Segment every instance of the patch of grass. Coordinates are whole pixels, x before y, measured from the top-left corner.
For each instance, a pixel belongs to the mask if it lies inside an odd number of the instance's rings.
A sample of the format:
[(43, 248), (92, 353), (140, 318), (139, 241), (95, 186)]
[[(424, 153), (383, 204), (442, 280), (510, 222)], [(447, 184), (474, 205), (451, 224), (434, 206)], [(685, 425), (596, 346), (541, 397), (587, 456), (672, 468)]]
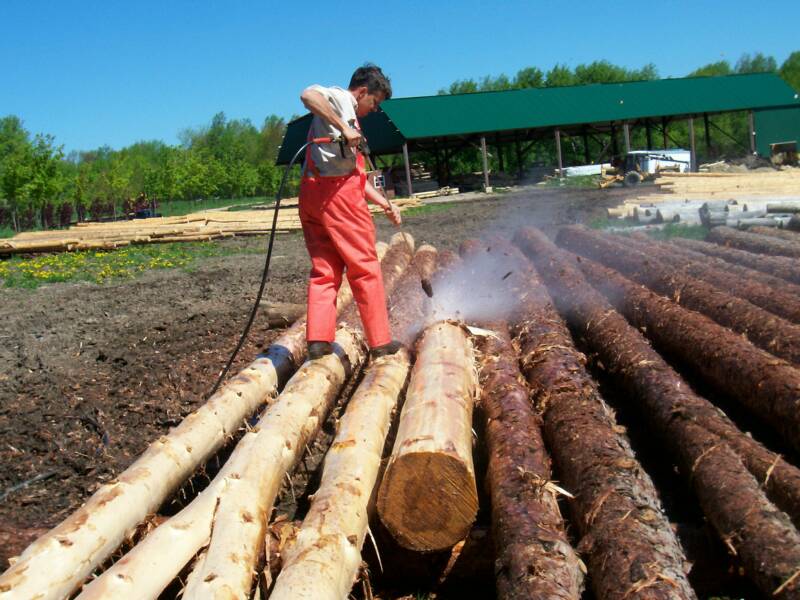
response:
[(646, 232), (653, 238), (657, 240), (667, 240), (673, 238), (685, 238), (699, 240), (705, 240), (708, 230), (707, 228), (701, 225), (685, 225), (678, 223), (670, 223), (660, 230), (650, 230)]
[(13, 228), (4, 227), (0, 226), (0, 239), (13, 237), (16, 233), (13, 229)]
[(273, 197), (253, 197), (251, 198), (227, 199), (221, 199), (217, 198), (192, 201), (166, 201), (158, 204), (157, 212), (163, 216), (181, 216), (195, 212), (226, 207), (233, 207), (234, 210), (245, 210), (255, 205), (260, 205), (274, 202)]
[(116, 280), (131, 279), (151, 269), (181, 268), (192, 270), (198, 260), (210, 257), (261, 252), (261, 249), (228, 248), (212, 242), (187, 242), (183, 243), (139, 245), (108, 251), (84, 251), (41, 255), (32, 257), (11, 257), (0, 261), (0, 281), (5, 287), (34, 288), (47, 283), (85, 281), (100, 284)]
[(561, 188), (565, 187), (574, 188), (594, 188), (598, 187), (600, 177), (597, 175), (585, 175), (583, 176), (578, 176), (546, 179), (543, 183), (544, 187), (550, 187)]
[(417, 216), (443, 212), (456, 208), (458, 202), (441, 202), (443, 203), (425, 204), (420, 206), (408, 208), (402, 211), (403, 217)]

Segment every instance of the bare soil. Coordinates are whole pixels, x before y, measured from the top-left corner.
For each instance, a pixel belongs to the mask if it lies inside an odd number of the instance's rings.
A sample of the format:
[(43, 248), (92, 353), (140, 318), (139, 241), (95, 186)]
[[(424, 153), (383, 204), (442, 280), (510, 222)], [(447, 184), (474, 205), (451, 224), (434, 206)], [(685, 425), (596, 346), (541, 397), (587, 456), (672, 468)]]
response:
[[(0, 327), (0, 570), (33, 539), (77, 508), (98, 486), (119, 474), (152, 442), (201, 404), (238, 340), (255, 296), (263, 262), (263, 255), (242, 254), (204, 260), (190, 272), (178, 269), (152, 271), (135, 280), (104, 284), (52, 284), (35, 290), (0, 289), (2, 320)], [(407, 217), (404, 227), (419, 243), (428, 242), (440, 249), (456, 249), (461, 240), (492, 230), (509, 236), (522, 223), (549, 229), (568, 223), (585, 223), (603, 216), (605, 207), (620, 203), (619, 193), (596, 191), (527, 191), (460, 203), (455, 207)], [(265, 297), (275, 302), (303, 302), (309, 262), (301, 233), (280, 236)], [(232, 370), (234, 374), (280, 333), (258, 318)], [(226, 240), (218, 243), (234, 249), (266, 246), (266, 237)], [(387, 240), (395, 228), (378, 217), (378, 238)]]

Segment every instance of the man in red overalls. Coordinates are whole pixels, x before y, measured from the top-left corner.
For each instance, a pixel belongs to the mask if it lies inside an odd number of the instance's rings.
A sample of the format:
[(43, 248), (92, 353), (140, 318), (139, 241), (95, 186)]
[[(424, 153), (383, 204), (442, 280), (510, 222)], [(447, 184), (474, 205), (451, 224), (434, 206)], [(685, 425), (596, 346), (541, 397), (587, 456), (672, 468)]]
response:
[(399, 226), (401, 219), (399, 212), (367, 181), (363, 156), (356, 149), (362, 138), (357, 119), (377, 110), (382, 101), (391, 97), (391, 85), (378, 66), (368, 64), (357, 69), (351, 79), (348, 89), (315, 85), (306, 88), (301, 95), (302, 102), (313, 115), (309, 138), (330, 137), (343, 139), (347, 145), (343, 153), (339, 143), (309, 145), (306, 155), (299, 195), (299, 212), (306, 244), (312, 263), (308, 292), (307, 340), (309, 357), (313, 359), (332, 352), (336, 326), (336, 299), (345, 269), (361, 318), (372, 358), (398, 352), (400, 343), (391, 339), (384, 287), (375, 247), (375, 228), (366, 200), (381, 206), (389, 219)]

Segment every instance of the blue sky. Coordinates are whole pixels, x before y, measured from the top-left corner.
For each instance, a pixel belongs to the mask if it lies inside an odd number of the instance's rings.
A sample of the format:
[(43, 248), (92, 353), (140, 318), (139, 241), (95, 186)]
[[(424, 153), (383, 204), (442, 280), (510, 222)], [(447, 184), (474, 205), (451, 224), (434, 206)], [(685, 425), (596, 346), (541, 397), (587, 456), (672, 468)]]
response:
[(399, 1), (362, 3), (202, 1), (3, 1), (0, 10), (0, 115), (17, 114), (31, 133), (51, 133), (67, 150), (95, 148), (106, 143), (115, 149), (145, 138), (177, 143), (179, 130), (208, 123), (215, 112), (224, 111), (229, 118), (249, 118), (258, 126), (269, 113), (288, 117), (302, 112), (298, 94), (307, 83), (346, 84), (354, 67), (368, 60), (382, 66), (391, 77), (396, 96), (431, 95), (454, 80), (504, 72), (510, 75), (527, 65), (547, 69), (559, 62), (570, 66), (602, 59), (631, 68), (654, 62), (662, 76), (683, 76), (698, 66), (724, 58), (734, 62), (744, 53), (762, 52), (782, 61), (799, 47), (800, 1), (750, 1), (572, 2)]

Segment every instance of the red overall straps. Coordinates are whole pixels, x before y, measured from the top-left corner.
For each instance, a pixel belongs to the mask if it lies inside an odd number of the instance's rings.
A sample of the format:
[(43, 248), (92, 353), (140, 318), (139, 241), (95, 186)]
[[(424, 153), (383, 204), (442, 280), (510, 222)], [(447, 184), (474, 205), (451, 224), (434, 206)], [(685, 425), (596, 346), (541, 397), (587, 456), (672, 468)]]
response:
[[(375, 245), (376, 241), (374, 224), (364, 195), (366, 176), (363, 156), (356, 151), (356, 168), (349, 174), (338, 177), (319, 177), (308, 147), (306, 155), (306, 165), (299, 192), (299, 213), (305, 240), (312, 264), (308, 288), (307, 340), (333, 342), (336, 328), (336, 300), (345, 267), (350, 286), (358, 306), (368, 343), (371, 348), (389, 343), (391, 339), (384, 287)], [(307, 176), (310, 170), (314, 176)]]

